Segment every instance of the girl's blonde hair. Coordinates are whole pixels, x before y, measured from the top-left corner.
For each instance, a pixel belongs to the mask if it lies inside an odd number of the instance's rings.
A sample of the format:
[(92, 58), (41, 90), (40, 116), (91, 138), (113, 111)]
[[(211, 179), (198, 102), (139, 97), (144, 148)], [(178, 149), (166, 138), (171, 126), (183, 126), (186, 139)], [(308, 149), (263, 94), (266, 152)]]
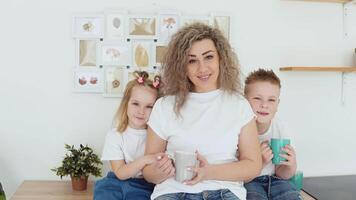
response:
[(157, 97), (158, 99), (159, 91), (159, 87), (152, 83), (154, 82), (148, 78), (149, 76), (147, 72), (143, 71), (135, 71), (134, 73), (136, 77), (136, 79), (129, 81), (126, 86), (121, 102), (115, 116), (114, 122), (114, 126), (116, 126), (119, 133), (122, 133), (127, 129), (129, 121), (127, 113), (129, 100), (130, 100), (133, 88), (136, 86), (143, 86), (151, 88), (157, 91)]
[(223, 90), (232, 93), (238, 92), (242, 93), (239, 77), (240, 73), (238, 60), (231, 47), (228, 41), (218, 29), (209, 26), (201, 23), (194, 23), (180, 29), (177, 33), (173, 35), (163, 61), (162, 72), (162, 80), (164, 84), (163, 91), (163, 95), (171, 95), (175, 96), (175, 105), (174, 109), (176, 114), (178, 115), (180, 110), (184, 104), (189, 93), (193, 88), (193, 83), (188, 79), (186, 66), (188, 62), (188, 54), (194, 42), (200, 41), (204, 39), (208, 39), (212, 40), (217, 50), (219, 58), (219, 66), (218, 87)]

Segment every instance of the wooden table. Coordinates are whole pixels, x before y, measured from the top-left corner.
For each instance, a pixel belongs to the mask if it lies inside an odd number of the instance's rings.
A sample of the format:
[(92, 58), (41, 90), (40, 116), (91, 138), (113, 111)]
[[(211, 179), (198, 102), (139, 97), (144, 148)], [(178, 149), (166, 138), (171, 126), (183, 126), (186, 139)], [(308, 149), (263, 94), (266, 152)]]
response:
[(71, 187), (71, 181), (24, 181), (19, 187), (11, 199), (14, 200), (93, 200), (93, 183), (88, 181), (88, 187), (86, 191), (73, 191)]
[[(72, 190), (70, 181), (24, 181), (17, 190), (13, 196), (12, 200), (93, 200), (93, 183), (91, 182), (88, 183), (88, 189), (85, 191), (74, 191)], [(315, 200), (302, 190), (301, 195), (304, 200)]]

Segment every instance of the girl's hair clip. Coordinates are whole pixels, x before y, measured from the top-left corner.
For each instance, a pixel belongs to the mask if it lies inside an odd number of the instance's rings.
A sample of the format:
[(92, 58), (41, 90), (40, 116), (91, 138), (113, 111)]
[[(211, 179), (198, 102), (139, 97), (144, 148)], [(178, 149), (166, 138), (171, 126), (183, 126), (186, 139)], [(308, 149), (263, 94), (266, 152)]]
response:
[(154, 80), (152, 84), (154, 88), (158, 89), (160, 85), (160, 76), (156, 75), (154, 78)]
[(144, 82), (144, 78), (142, 76), (138, 76), (137, 81), (138, 83), (143, 84)]

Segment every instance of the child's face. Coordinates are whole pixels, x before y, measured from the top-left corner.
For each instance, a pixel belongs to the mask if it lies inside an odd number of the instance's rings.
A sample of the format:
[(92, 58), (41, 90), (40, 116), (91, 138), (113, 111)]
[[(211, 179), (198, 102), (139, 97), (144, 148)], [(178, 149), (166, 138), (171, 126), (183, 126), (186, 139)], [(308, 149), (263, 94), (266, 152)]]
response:
[(256, 82), (249, 85), (248, 86), (248, 92), (246, 95), (247, 99), (249, 102), (253, 110), (257, 117), (257, 122), (260, 123), (268, 123), (272, 120), (275, 115), (277, 111), (279, 102), (280, 90), (279, 86), (271, 83), (269, 82)]
[(157, 91), (151, 88), (143, 86), (135, 86), (132, 90), (131, 96), (128, 103), (127, 113), (128, 117), (129, 125), (131, 128), (138, 129), (142, 129), (146, 128), (146, 124), (148, 120), (154, 104), (157, 98)]

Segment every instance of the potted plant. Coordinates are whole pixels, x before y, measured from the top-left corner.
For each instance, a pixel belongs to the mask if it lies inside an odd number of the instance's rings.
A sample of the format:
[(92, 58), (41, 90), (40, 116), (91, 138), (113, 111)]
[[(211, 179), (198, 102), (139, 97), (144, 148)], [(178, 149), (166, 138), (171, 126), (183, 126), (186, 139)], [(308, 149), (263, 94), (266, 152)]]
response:
[(84, 146), (81, 143), (79, 149), (76, 149), (73, 144), (72, 146), (65, 144), (65, 148), (68, 151), (65, 156), (60, 167), (51, 169), (53, 171), (57, 173), (55, 174), (61, 178), (64, 176), (71, 176), (72, 186), (73, 190), (86, 190), (88, 177), (90, 174), (94, 176), (101, 176), (101, 167), (102, 163), (99, 158), (88, 145)]

